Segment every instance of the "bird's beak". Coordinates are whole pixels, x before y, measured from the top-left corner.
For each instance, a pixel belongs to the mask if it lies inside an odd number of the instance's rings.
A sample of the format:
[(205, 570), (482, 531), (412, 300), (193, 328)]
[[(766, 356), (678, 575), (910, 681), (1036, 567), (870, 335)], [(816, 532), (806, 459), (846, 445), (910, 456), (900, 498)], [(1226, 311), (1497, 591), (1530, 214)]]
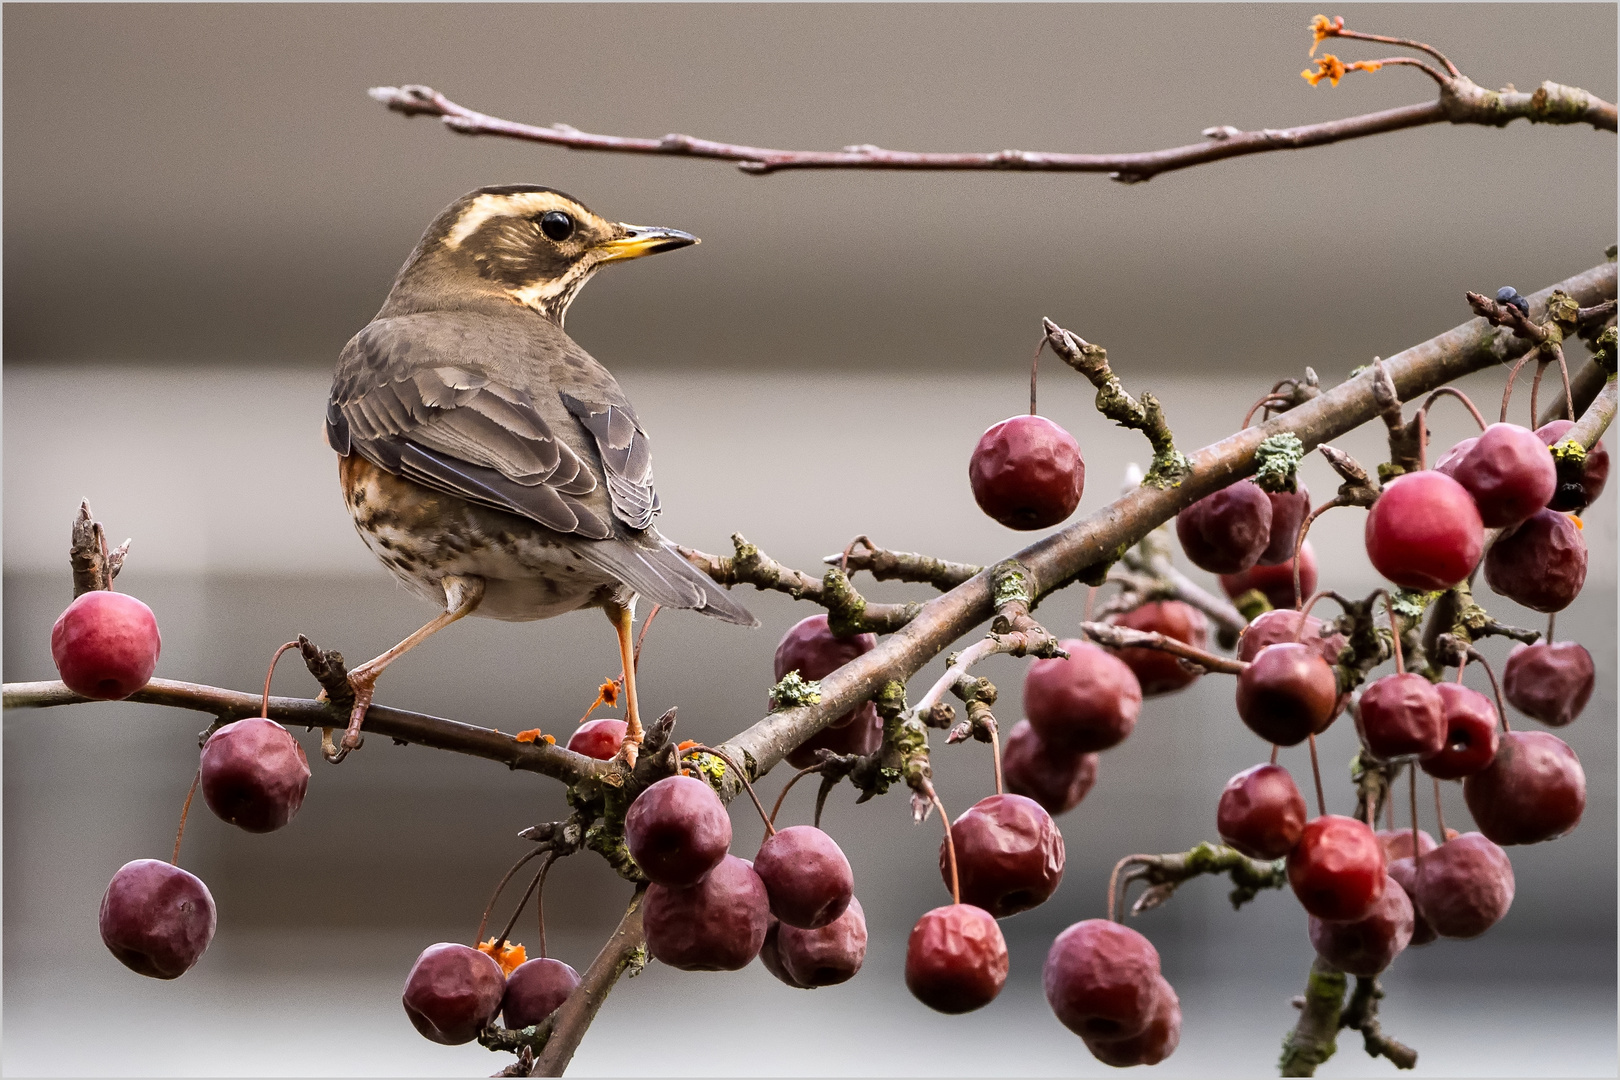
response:
[(697, 244), (700, 238), (683, 231), (667, 228), (638, 226), (621, 223), (618, 227), (624, 231), (622, 235), (598, 245), (596, 250), (600, 253), (599, 262), (627, 260)]

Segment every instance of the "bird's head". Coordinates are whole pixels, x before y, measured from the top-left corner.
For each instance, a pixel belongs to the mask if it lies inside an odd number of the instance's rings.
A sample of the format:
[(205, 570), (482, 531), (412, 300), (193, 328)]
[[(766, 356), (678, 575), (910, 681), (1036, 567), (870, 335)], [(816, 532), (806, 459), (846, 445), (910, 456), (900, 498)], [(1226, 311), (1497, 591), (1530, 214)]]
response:
[(459, 276), (475, 275), (483, 285), (562, 324), (566, 311), (580, 288), (603, 265), (699, 243), (698, 238), (680, 230), (632, 225), (606, 220), (567, 194), (535, 185), (506, 185), (481, 188), (458, 199), (435, 219), (402, 275), (404, 280), (414, 268)]

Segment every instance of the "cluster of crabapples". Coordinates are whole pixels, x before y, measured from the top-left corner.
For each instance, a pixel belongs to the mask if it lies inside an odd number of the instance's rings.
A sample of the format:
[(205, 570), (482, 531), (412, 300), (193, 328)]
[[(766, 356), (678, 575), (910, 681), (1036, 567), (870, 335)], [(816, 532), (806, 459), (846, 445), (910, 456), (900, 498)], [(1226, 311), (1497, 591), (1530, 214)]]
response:
[[(195, 964), (214, 937), (217, 913), (210, 891), (200, 879), (171, 862), (139, 858), (118, 869), (103, 896), (99, 918), (101, 938), (116, 958), (137, 973), (160, 979), (175, 979)], [(286, 826), (302, 805), (310, 773), (304, 751), (286, 728), (268, 719), (255, 716), (213, 729), (201, 751), (197, 782), (210, 809), (223, 820), (251, 833), (266, 833)], [(84, 591), (61, 615), (51, 631), (52, 655), (65, 686), (86, 698), (118, 701), (135, 693), (150, 681), (162, 644), (152, 609), (134, 597), (107, 589)]]
[[(1340, 629), (1308, 614), (1317, 579), (1316, 558), (1303, 536), (1312, 508), (1307, 488), (1295, 478), (1286, 490), (1266, 490), (1248, 479), (1221, 489), (1181, 511), (1174, 527), (1186, 558), (1217, 577), (1234, 600), (1256, 589), (1270, 605), (1239, 636), (1236, 711), (1246, 727), (1275, 748), (1313, 742), (1351, 706), (1365, 761), (1423, 770), (1439, 780), (1459, 780), (1478, 831), (1435, 839), (1417, 828), (1374, 832), (1370, 801), (1366, 821), (1321, 811), (1313, 820), (1290, 773), (1272, 761), (1234, 775), (1219, 798), (1215, 823), (1222, 842), (1253, 859), (1285, 860), (1287, 879), (1308, 917), (1308, 936), (1321, 959), (1347, 974), (1375, 977), (1408, 945), (1480, 935), (1505, 914), (1515, 893), (1512, 866), (1502, 847), (1556, 839), (1576, 827), (1585, 806), (1585, 775), (1572, 749), (1549, 732), (1510, 730), (1489, 698), (1465, 686), (1406, 671), (1395, 640), (1396, 669), (1353, 695), (1355, 676), (1343, 675), (1348, 643)], [(1574, 424), (1562, 419), (1533, 430), (1504, 422), (1487, 426), (1443, 455), (1433, 467), (1401, 475), (1385, 485), (1365, 520), (1365, 549), (1376, 571), (1402, 589), (1433, 593), (1467, 582), (1481, 564), (1492, 590), (1538, 612), (1555, 613), (1574, 601), (1584, 582), (1588, 557), (1576, 513), (1598, 498), (1607, 478), (1609, 456), (1600, 443), (1573, 466), (1552, 452)], [(1007, 739), (1007, 784), (1059, 813), (1077, 803), (1096, 776), (1096, 752), (1118, 745), (1132, 730), (1143, 697), (1179, 690), (1199, 675), (1167, 652), (1064, 641), (1068, 659), (1035, 661), (1025, 681), (1026, 716)], [(1045, 975), (1051, 1007), (1103, 1061), (1118, 1065), (1159, 1061), (1175, 1045), (1180, 1017), (1174, 993), (1158, 973), (1158, 956), (1141, 935), (1105, 920), (1071, 926), (1053, 945)], [(1085, 470), (1072, 436), (1033, 413), (1004, 421), (985, 432), (968, 467), (973, 491), (983, 511), (1013, 529), (1060, 524), (1077, 507)], [(1567, 725), (1584, 709), (1594, 687), (1593, 659), (1578, 642), (1517, 644), (1506, 661), (1501, 690), (1518, 711), (1552, 728)], [(1149, 601), (1109, 621), (1206, 648), (1206, 617), (1186, 602)], [(1107, 999), (1128, 1014), (1080, 1015), (1074, 1002)]]

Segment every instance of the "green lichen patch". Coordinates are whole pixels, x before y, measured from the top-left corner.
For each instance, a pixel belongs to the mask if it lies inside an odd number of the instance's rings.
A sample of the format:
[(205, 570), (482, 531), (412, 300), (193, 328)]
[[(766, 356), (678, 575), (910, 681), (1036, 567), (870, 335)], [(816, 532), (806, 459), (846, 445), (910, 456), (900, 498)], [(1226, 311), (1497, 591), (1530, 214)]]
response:
[(803, 679), (798, 670), (790, 672), (770, 690), (771, 711), (779, 711), (787, 708), (819, 704), (821, 700), (821, 690), (819, 681)]
[(1294, 493), (1297, 488), (1297, 470), (1305, 455), (1305, 448), (1298, 436), (1291, 432), (1283, 432), (1265, 438), (1255, 452), (1256, 468), (1255, 481), (1265, 491), (1275, 493)]

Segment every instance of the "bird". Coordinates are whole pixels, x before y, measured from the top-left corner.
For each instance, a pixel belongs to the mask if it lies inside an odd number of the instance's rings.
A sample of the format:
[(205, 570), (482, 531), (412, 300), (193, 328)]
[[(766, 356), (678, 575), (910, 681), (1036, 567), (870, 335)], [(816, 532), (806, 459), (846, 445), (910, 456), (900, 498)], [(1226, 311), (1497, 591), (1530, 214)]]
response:
[(698, 244), (690, 232), (609, 221), (564, 192), (530, 183), (484, 186), (455, 200), (432, 221), (396, 276), (378, 314), (347, 343), (336, 364), (325, 420), (326, 441), (337, 454), (343, 500), (364, 543), (407, 589), (444, 610), (398, 644), (348, 673), (355, 701), (340, 747), (326, 746), (334, 761), (360, 746), (363, 721), (382, 670), (434, 633), (467, 616), (526, 622), (593, 607), (602, 610), (616, 629), (623, 665), (627, 732), (620, 756), (633, 767), (642, 736), (631, 635), (637, 600), (689, 610), (747, 627), (759, 621), (681, 555), (653, 524), (660, 510), (648, 435), (614, 376), (564, 332), (566, 312), (584, 284), (603, 266)]

